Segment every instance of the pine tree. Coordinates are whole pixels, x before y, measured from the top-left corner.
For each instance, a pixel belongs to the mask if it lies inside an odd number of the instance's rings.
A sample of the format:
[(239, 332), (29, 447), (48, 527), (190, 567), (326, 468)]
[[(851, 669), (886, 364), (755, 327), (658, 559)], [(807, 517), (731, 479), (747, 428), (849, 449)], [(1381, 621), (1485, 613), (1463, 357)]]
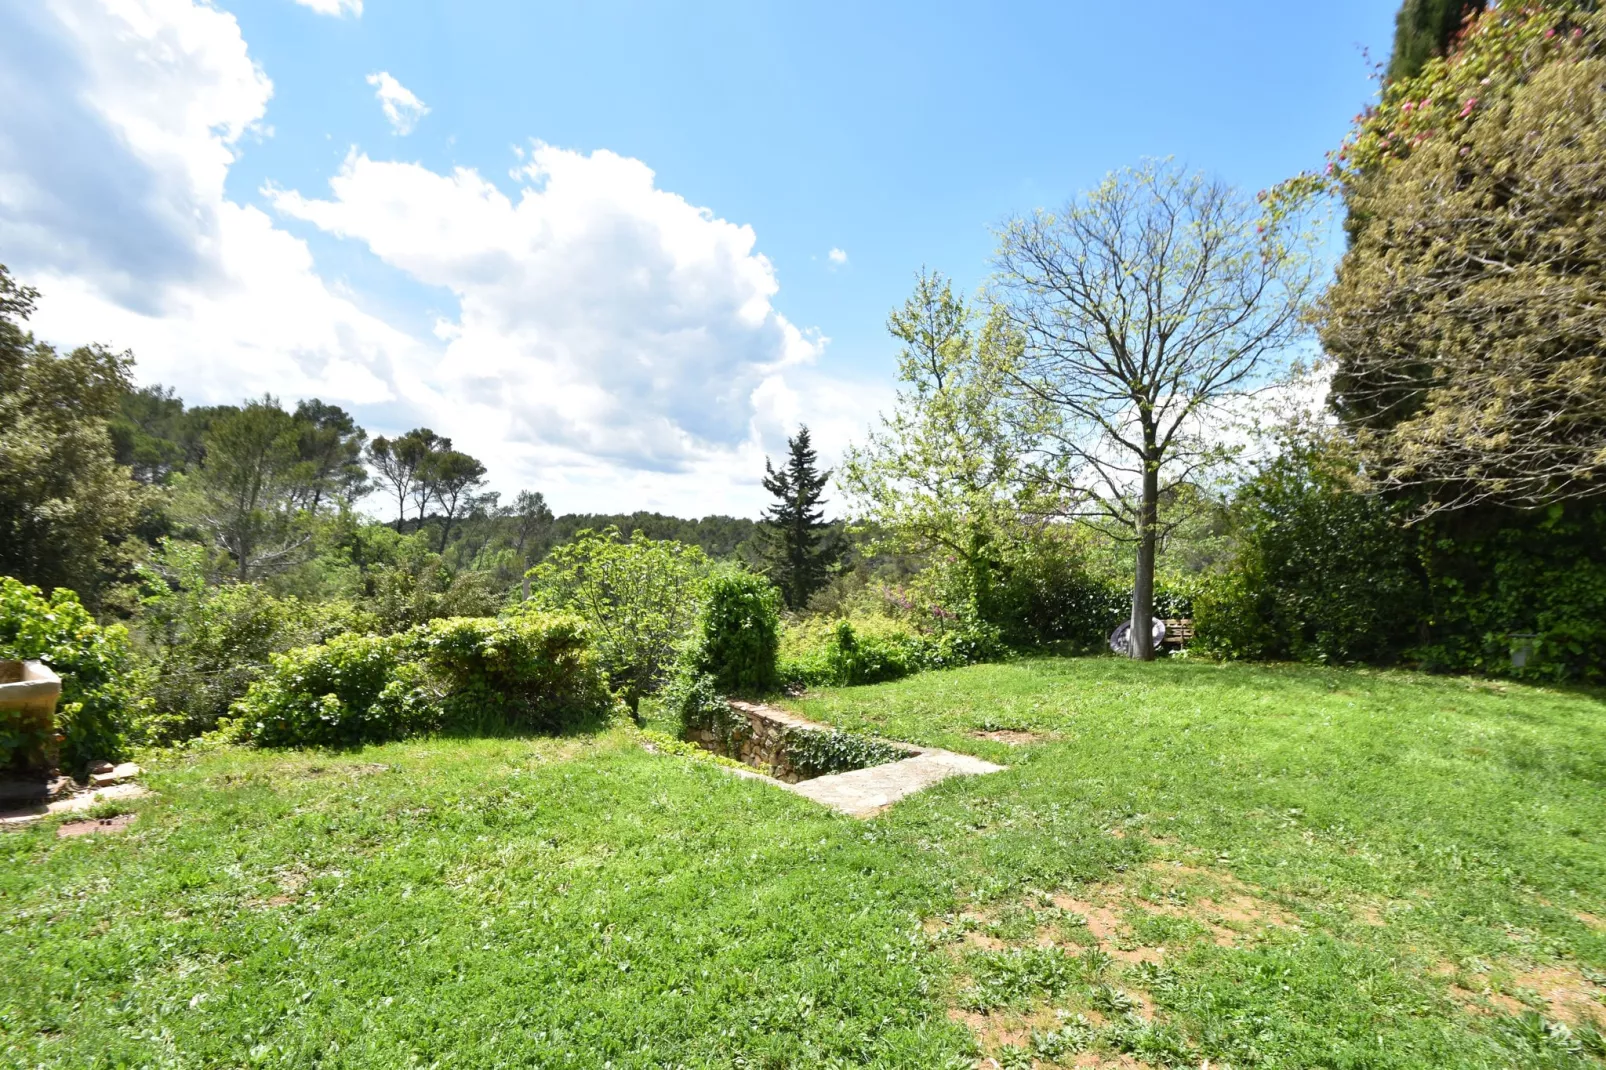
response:
[(788, 441), (790, 456), (782, 469), (776, 470), (767, 457), (763, 485), (778, 501), (767, 510), (763, 526), (761, 547), (771, 579), (776, 583), (789, 609), (804, 609), (811, 595), (825, 584), (834, 553), (832, 547), (826, 543), (822, 493), (832, 473), (817, 471), (817, 456), (811, 446), (809, 428), (801, 425), (797, 435)]
[(1396, 18), (1396, 33), (1387, 77), (1392, 81), (1415, 76), (1430, 58), (1443, 54), (1469, 14), (1485, 9), (1486, 0), (1405, 0)]

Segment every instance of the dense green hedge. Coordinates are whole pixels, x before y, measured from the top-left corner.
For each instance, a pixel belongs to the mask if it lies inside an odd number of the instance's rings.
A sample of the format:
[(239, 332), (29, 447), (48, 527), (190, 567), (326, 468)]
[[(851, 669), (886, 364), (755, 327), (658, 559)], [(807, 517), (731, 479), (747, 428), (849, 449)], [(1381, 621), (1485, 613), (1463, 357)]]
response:
[(722, 694), (761, 695), (776, 690), (780, 683), (777, 664), (780, 643), (779, 592), (764, 578), (747, 572), (732, 571), (710, 577), (704, 588), (704, 605), (697, 621), (691, 645), (684, 658), (692, 675), (708, 674)]
[(787, 628), (780, 671), (786, 683), (793, 686), (843, 686), (875, 683), (898, 679), (921, 671), (954, 667), (997, 658), (1005, 653), (995, 631), (985, 626), (925, 633), (886, 617), (862, 617), (835, 621), (815, 620)]
[(1340, 663), (1396, 661), (1411, 643), (1425, 608), (1423, 582), (1411, 538), (1402, 526), (1404, 507), (1353, 490), (1354, 461), (1317, 443), (1296, 443), (1267, 465), (1240, 492), (1233, 510), (1239, 550), (1228, 568), (1206, 579), (1194, 601), (1195, 646), (1218, 656), (1252, 659), (1285, 659)]
[(347, 746), (397, 739), (440, 727), (440, 710), (429, 694), (412, 656), (412, 636), (344, 635), (322, 644), (273, 655), (270, 670), (249, 688), (245, 697), (235, 704), (234, 736), (265, 746)]
[[(118, 760), (125, 752), (127, 726), (139, 707), (135, 667), (126, 630), (119, 625), (98, 626), (73, 591), (58, 588), (47, 597), (38, 589), (10, 577), (0, 577), (0, 659), (40, 660), (62, 677), (62, 694), (57, 707), (56, 731), (64, 736), (58, 753), (63, 767), (78, 774), (94, 759)], [(0, 769), (10, 764), (15, 756), (37, 751), (50, 741), (22, 737), (14, 724), (0, 714)]]
[(395, 636), (346, 636), (274, 657), (271, 668), (236, 705), (230, 729), (232, 737), (266, 746), (346, 746), (397, 739), (434, 731), (561, 730), (609, 715), (614, 701), (588, 640), (585, 624), (572, 615), (527, 612), (509, 618), (446, 618)]
[(441, 690), (442, 726), (453, 731), (492, 730), (503, 727), (542, 731), (561, 731), (607, 715), (613, 702), (597, 653), (592, 649), (588, 625), (572, 613), (524, 613), (504, 618), (449, 618), (432, 622), (412, 633), (424, 664)]
[[(1481, 672), (1538, 680), (1598, 682), (1606, 678), (1606, 505), (1577, 503), (1540, 510), (1470, 509), (1408, 525), (1411, 503), (1356, 492), (1352, 464), (1336, 447), (1295, 443), (1245, 487), (1234, 508), (1238, 550), (1229, 566), (1205, 580), (1195, 599), (1196, 646), (1222, 657), (1386, 664), (1401, 662), (1436, 671)], [(1525, 666), (1512, 665), (1513, 635), (1531, 636), (1532, 651)]]

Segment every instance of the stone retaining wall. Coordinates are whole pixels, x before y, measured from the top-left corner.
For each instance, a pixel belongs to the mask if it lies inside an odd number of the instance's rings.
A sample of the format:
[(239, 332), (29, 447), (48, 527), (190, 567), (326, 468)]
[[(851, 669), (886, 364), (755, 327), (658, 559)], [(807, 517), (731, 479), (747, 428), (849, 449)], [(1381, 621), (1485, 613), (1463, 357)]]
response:
[[(830, 733), (831, 729), (773, 707), (729, 699), (728, 704), (734, 715), (732, 729), (724, 734), (717, 729), (691, 729), (686, 734), (686, 739), (711, 752), (735, 759), (788, 783), (797, 783), (811, 775), (793, 766), (789, 755), (788, 736), (796, 732)], [(914, 748), (908, 748), (910, 757), (920, 752)]]

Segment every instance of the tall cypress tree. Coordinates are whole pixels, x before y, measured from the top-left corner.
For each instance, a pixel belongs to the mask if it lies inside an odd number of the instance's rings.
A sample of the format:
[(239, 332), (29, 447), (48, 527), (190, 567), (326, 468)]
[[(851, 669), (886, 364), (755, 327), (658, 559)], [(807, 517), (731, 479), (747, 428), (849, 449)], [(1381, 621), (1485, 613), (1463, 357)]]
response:
[(1431, 57), (1442, 55), (1468, 15), (1487, 7), (1486, 0), (1405, 0), (1396, 18), (1396, 33), (1388, 73), (1389, 81), (1411, 77), (1418, 73)]
[(807, 426), (800, 426), (797, 436), (790, 438), (787, 464), (777, 471), (767, 457), (763, 486), (778, 500), (767, 511), (762, 531), (762, 549), (771, 579), (777, 584), (789, 609), (804, 609), (809, 599), (826, 581), (833, 554), (824, 537), (827, 526), (824, 519), (822, 495), (832, 472), (819, 472)]

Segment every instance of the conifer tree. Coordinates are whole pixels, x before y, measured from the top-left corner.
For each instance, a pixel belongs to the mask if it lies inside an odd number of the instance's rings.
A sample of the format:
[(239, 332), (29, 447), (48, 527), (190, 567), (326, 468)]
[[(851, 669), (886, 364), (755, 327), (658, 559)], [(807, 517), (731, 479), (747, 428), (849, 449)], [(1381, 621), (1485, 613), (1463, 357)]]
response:
[(817, 471), (817, 456), (812, 447), (808, 428), (801, 425), (797, 435), (788, 440), (789, 456), (785, 465), (777, 471), (767, 457), (763, 486), (778, 500), (766, 512), (761, 545), (770, 578), (780, 590), (789, 609), (804, 609), (811, 595), (825, 584), (833, 555), (832, 547), (826, 544), (822, 494), (832, 473)]
[(1485, 9), (1486, 0), (1405, 0), (1396, 17), (1396, 31), (1393, 50), (1387, 75), (1391, 82), (1416, 76), (1430, 58), (1443, 54), (1469, 14)]

